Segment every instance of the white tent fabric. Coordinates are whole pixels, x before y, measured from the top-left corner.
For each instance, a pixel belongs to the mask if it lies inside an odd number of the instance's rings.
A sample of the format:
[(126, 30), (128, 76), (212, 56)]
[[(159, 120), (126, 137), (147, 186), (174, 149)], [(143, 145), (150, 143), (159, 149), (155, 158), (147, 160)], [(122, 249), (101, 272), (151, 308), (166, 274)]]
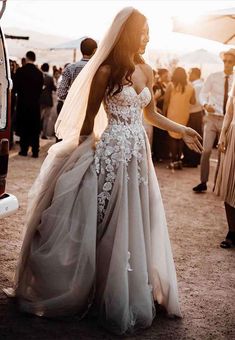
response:
[(186, 54), (185, 54), (180, 57), (180, 61), (187, 63), (200, 64), (200, 65), (207, 64), (222, 64), (222, 63), (221, 59), (217, 55), (207, 51), (208, 50), (203, 49), (199, 49)]
[(179, 60), (180, 66), (184, 67), (187, 70), (193, 67), (197, 67), (200, 68), (201, 72), (202, 78), (205, 79), (213, 72), (217, 72), (222, 70), (223, 68), (223, 64), (221, 59), (219, 56), (204, 49), (198, 49), (183, 55), (179, 56)]
[(59, 44), (51, 48), (51, 50), (70, 49), (68, 50), (75, 49), (80, 49), (81, 42), (88, 37), (86, 36), (84, 36), (78, 39), (72, 40), (71, 40), (61, 44)]
[(199, 16), (196, 20), (193, 20), (193, 15), (190, 23), (185, 21), (182, 17), (173, 17), (173, 31), (197, 36), (208, 39), (218, 41), (222, 43), (231, 45), (235, 45), (235, 8), (226, 9), (218, 11)]

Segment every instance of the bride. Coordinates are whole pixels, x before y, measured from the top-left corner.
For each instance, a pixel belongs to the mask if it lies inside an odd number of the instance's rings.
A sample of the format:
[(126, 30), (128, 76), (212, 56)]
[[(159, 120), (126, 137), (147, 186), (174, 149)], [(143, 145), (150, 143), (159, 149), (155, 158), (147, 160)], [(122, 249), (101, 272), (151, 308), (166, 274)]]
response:
[[(57, 136), (64, 140), (51, 147), (38, 176), (30, 192), (25, 236), (15, 277), (14, 293), (18, 300), (22, 310), (39, 316), (54, 317), (76, 313), (82, 317), (92, 308), (102, 324), (110, 331), (121, 334), (150, 326), (155, 315), (155, 302), (165, 307), (169, 314), (180, 316), (176, 276), (161, 196), (151, 157), (148, 139), (142, 124), (142, 110), (149, 123), (160, 128), (181, 133), (184, 140), (191, 149), (201, 152), (200, 136), (192, 129), (172, 122), (155, 111), (152, 89), (152, 69), (144, 61), (142, 57), (149, 39), (147, 19), (134, 8), (128, 7), (118, 13), (94, 56), (78, 76), (73, 84), (56, 124)], [(95, 136), (102, 133), (100, 139)]]

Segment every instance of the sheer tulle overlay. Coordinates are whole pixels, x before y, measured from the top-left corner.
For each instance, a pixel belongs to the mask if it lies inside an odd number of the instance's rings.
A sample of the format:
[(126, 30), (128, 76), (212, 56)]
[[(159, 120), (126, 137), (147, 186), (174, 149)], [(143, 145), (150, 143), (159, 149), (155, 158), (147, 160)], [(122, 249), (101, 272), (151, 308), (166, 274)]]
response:
[(226, 152), (221, 154), (221, 156), (218, 173), (217, 175), (215, 189), (215, 193), (220, 196), (226, 202), (231, 206), (235, 208), (235, 175), (234, 177), (235, 169), (235, 108), (235, 81), (232, 89), (229, 100), (228, 107), (229, 110), (232, 110), (232, 119), (230, 125), (226, 134), (227, 144)]
[(37, 315), (53, 317), (75, 313), (82, 317), (93, 305), (102, 324), (111, 331), (119, 334), (150, 326), (155, 315), (154, 299), (165, 307), (169, 314), (180, 316), (176, 276), (163, 206), (146, 134), (142, 124), (142, 108), (150, 102), (150, 92), (146, 86), (138, 95), (132, 87), (126, 85), (120, 93), (114, 96), (105, 96), (104, 105), (108, 118), (108, 125), (94, 149), (94, 136), (92, 135), (69, 155), (61, 159), (61, 169), (54, 173), (55, 188), (48, 195), (39, 211), (43, 211), (40, 216), (35, 215), (31, 220), (32, 227), (23, 246), (27, 248), (21, 260), (17, 283), (16, 292), (23, 310)]

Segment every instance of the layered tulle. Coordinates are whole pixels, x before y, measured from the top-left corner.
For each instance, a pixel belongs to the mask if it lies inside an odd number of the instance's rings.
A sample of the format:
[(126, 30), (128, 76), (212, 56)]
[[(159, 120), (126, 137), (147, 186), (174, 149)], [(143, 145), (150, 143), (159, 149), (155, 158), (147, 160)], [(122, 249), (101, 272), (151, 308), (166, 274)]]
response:
[[(155, 314), (154, 299), (168, 310), (169, 314), (180, 315), (175, 271), (161, 197), (147, 142), (143, 157), (147, 161), (141, 162), (141, 170), (135, 157), (127, 164), (119, 167), (102, 223), (97, 224), (97, 196), (104, 180), (104, 176), (97, 176), (94, 161), (93, 136), (87, 141), (75, 150), (67, 161), (67, 165), (57, 181), (52, 200), (41, 216), (41, 220), (31, 240), (26, 260), (22, 269), (17, 291), (21, 307), (25, 311), (39, 315), (53, 317), (75, 313), (81, 316), (88, 311), (91, 304), (95, 308), (101, 323), (110, 330), (119, 334), (150, 326)], [(139, 184), (139, 172), (148, 179), (146, 183)]]
[(235, 208), (235, 175), (234, 177), (235, 171), (235, 114), (227, 133), (227, 148), (225, 153), (221, 153), (221, 157), (220, 162), (218, 173), (216, 181), (215, 192), (216, 194), (221, 196), (221, 198), (231, 206)]

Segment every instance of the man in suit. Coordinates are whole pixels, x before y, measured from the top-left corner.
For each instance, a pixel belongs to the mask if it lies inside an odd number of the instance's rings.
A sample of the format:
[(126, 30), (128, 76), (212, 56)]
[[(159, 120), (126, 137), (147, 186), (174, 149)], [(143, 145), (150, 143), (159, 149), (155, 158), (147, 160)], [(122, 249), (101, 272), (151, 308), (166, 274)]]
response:
[(32, 51), (28, 51), (26, 54), (26, 64), (17, 70), (15, 78), (15, 87), (17, 95), (16, 124), (16, 132), (20, 137), (20, 150), (19, 155), (23, 156), (27, 156), (29, 147), (32, 146), (32, 157), (37, 158), (39, 151), (40, 120), (40, 98), (43, 86), (44, 81), (42, 72), (34, 65), (36, 58), (36, 54)]
[(51, 114), (51, 110), (53, 106), (53, 100), (52, 91), (56, 91), (56, 87), (54, 83), (53, 77), (48, 74), (49, 70), (49, 65), (48, 63), (44, 63), (41, 67), (42, 73), (43, 71), (44, 82), (43, 89), (40, 100), (41, 108), (41, 112), (42, 130), (42, 134), (41, 138), (43, 139), (47, 139), (47, 135), (48, 125)]

